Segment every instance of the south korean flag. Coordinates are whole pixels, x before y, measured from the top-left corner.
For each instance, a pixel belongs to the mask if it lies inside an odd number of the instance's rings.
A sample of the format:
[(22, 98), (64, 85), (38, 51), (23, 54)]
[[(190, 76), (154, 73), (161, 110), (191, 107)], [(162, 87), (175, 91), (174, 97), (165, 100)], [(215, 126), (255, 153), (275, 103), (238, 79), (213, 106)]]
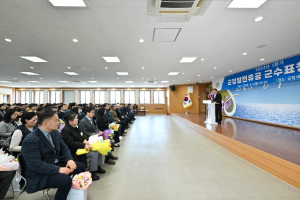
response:
[(183, 104), (183, 108), (186, 108), (184, 109), (191, 107), (192, 106), (192, 102), (189, 94), (187, 90), (186, 92)]

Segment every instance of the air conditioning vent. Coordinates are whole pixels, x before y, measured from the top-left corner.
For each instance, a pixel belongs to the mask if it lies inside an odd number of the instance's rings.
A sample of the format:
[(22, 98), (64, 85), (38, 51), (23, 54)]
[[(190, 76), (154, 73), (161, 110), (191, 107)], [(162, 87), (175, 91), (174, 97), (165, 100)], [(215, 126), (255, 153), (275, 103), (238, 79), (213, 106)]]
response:
[(161, 4), (160, 7), (163, 8), (191, 8), (193, 5), (195, 1), (196, 0), (176, 0), (178, 1), (174, 0), (161, 0)]
[(144, 82), (146, 83), (144, 84), (157, 84), (157, 81), (149, 80)]

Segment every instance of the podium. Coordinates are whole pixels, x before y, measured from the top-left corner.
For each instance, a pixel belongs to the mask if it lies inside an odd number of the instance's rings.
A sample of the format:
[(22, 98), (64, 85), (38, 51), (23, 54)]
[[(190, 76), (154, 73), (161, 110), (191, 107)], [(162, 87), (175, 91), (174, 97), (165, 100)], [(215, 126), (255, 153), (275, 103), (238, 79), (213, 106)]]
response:
[(206, 121), (203, 123), (212, 124), (218, 124), (215, 121), (215, 104), (217, 103), (212, 103), (212, 101), (210, 100), (203, 100), (203, 103), (206, 104), (206, 105), (208, 108), (207, 116), (208, 114)]

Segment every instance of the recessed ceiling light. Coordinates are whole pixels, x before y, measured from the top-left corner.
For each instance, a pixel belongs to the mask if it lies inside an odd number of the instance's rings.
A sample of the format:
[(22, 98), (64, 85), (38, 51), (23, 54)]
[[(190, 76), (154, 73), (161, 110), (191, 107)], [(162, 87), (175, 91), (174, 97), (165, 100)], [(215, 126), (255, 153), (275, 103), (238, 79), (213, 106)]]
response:
[(18, 78), (13, 78), (16, 79)]
[(133, 83), (133, 81), (125, 81), (125, 83)]
[(232, 70), (229, 70), (229, 72), (232, 72)]
[(204, 61), (203, 57), (201, 60), (202, 61)]
[(11, 81), (0, 81), (0, 82), (5, 83), (11, 83)]
[(191, 63), (195, 61), (198, 57), (184, 57), (178, 62), (181, 63)]
[(173, 81), (175, 81), (174, 79)]
[(200, 76), (199, 74), (198, 76)]
[(52, 6), (68, 7), (86, 7), (86, 6), (83, 0), (48, 0), (54, 5)]
[(217, 67), (214, 67), (214, 69), (217, 69)]
[(97, 81), (89, 81), (87, 82), (93, 83), (97, 83)]
[(213, 78), (215, 77), (210, 77)]
[(34, 69), (34, 67), (29, 67), (32, 69)]
[(39, 78), (42, 79), (44, 78)]
[(228, 7), (229, 8), (258, 8), (268, 0), (233, 0)]
[(190, 81), (189, 79), (188, 81)]
[(119, 79), (118, 77), (117, 79)]
[(115, 72), (119, 75), (129, 75), (129, 73), (127, 72)]
[(10, 42), (12, 42), (12, 40), (7, 38), (6, 37), (5, 41)]
[(263, 18), (262, 16), (255, 18), (256, 19), (253, 21), (258, 22), (264, 19)]
[(35, 56), (20, 56), (21, 58), (26, 59), (33, 62), (48, 62), (44, 60)]
[(181, 84), (183, 84), (182, 82)]
[(73, 39), (73, 42), (77, 43), (79, 41), (77, 39)]
[(180, 73), (178, 72), (169, 72), (168, 75), (178, 75)]
[(28, 75), (41, 75), (36, 73), (31, 72), (20, 72), (20, 73)]
[(244, 54), (243, 52), (243, 55), (247, 55), (246, 51)]
[(108, 67), (105, 67), (105, 69), (108, 69)]
[(139, 42), (142, 43), (144, 42), (144, 39), (140, 39)]
[(142, 79), (144, 79), (143, 77)]
[(71, 69), (71, 67), (68, 67), (68, 69)]
[(74, 72), (64, 72), (65, 74), (72, 75), (80, 75)]
[(168, 83), (170, 81), (161, 81), (161, 83)]
[(103, 57), (103, 60), (104, 58), (106, 62), (120, 62), (119, 58), (117, 57)]
[(263, 59), (260, 59), (260, 61), (264, 61), (266, 59), (261, 58)]
[(41, 83), (38, 81), (29, 81), (27, 82), (34, 83)]
[(181, 73), (184, 74), (186, 73)]
[(90, 79), (95, 79), (93, 77)]
[(141, 68), (144, 69), (144, 67)]
[(68, 81), (59, 81), (57, 82), (64, 83), (68, 83)]
[(198, 81), (201, 82), (203, 81)]

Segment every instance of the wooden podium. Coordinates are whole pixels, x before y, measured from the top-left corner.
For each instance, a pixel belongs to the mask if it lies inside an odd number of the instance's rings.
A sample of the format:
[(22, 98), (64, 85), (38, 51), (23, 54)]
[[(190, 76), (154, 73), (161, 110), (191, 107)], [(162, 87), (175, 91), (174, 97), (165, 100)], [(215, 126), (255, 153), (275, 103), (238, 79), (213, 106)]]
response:
[(207, 114), (208, 114), (206, 121), (203, 123), (212, 124), (218, 124), (215, 121), (215, 104), (217, 103), (212, 103), (212, 101), (210, 100), (203, 100), (203, 103), (206, 104), (208, 112)]

